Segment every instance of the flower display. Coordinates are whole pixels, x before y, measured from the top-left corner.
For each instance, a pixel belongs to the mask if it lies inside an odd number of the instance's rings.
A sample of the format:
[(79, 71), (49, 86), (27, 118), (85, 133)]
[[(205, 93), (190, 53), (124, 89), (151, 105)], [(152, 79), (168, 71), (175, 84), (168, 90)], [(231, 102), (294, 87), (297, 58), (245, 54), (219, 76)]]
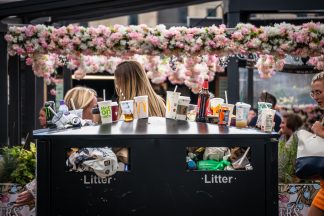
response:
[(320, 70), (324, 68), (323, 56), (324, 52), (324, 24), (310, 22), (299, 26), (284, 23), (267, 26), (255, 27), (254, 25), (240, 23), (233, 29), (227, 29), (224, 25), (199, 28), (176, 27), (166, 28), (163, 24), (155, 27), (149, 27), (145, 25), (129, 26), (116, 25), (108, 27), (102, 26), (85, 28), (81, 26), (71, 25), (56, 28), (52, 26), (38, 25), (30, 25), (21, 27), (11, 26), (5, 37), (8, 44), (8, 54), (13, 55), (19, 55), (24, 56), (28, 65), (32, 65), (35, 75), (47, 78), (62, 64), (59, 56), (64, 56), (66, 66), (70, 69), (75, 70), (74, 75), (81, 80), (87, 73), (93, 73), (107, 71), (112, 74), (119, 63), (124, 60), (133, 59), (144, 65), (148, 75), (152, 82), (157, 83), (163, 82), (168, 78), (172, 84), (185, 84), (194, 92), (198, 91), (205, 76), (212, 80), (217, 72), (225, 71), (218, 58), (225, 56), (254, 53), (258, 54), (260, 57), (256, 65), (260, 73), (261, 78), (269, 78), (276, 72), (283, 69), (285, 54), (298, 57), (311, 56), (310, 63)]

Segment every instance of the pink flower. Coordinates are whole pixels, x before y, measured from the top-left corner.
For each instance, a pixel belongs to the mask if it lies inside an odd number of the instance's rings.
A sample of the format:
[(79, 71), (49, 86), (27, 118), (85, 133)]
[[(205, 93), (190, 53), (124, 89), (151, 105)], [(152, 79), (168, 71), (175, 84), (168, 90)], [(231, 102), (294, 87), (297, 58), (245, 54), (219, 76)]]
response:
[(28, 65), (32, 65), (33, 63), (33, 59), (29, 57), (27, 58), (26, 59), (26, 64)]
[(6, 33), (5, 38), (7, 42), (12, 42), (13, 38), (12, 35), (8, 34), (7, 35)]

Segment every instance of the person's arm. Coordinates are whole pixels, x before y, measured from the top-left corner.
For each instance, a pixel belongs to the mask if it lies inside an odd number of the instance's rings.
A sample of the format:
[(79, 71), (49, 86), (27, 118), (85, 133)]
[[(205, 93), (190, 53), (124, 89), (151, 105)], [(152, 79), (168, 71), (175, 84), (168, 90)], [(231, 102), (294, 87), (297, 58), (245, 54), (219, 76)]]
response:
[(312, 129), (312, 130), (316, 135), (321, 137), (324, 138), (324, 127), (321, 122), (317, 121), (313, 124), (313, 125), (311, 129)]
[(27, 190), (24, 191), (18, 194), (18, 196), (16, 200), (15, 206), (18, 207), (18, 206), (27, 205), (33, 201), (36, 197), (36, 187), (37, 189), (36, 183), (36, 179), (33, 180), (33, 181), (29, 183), (25, 186)]

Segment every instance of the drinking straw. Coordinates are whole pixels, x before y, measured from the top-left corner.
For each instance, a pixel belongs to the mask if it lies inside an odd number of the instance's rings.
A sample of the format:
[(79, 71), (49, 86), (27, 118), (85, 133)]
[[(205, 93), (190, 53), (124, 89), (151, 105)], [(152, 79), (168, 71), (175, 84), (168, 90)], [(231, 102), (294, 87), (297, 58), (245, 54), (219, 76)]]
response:
[(56, 112), (49, 106), (47, 107), (58, 119), (58, 116)]
[(228, 103), (227, 91), (225, 89), (225, 101), (227, 105)]
[(174, 92), (176, 92), (178, 86), (176, 84), (175, 90), (174, 88)]
[(105, 102), (106, 98), (106, 92), (104, 88), (103, 90), (103, 99)]
[(76, 110), (74, 102), (72, 98), (70, 99), (72, 107), (74, 111)]
[(249, 146), (240, 160), (238, 164), (239, 168), (240, 167), (242, 163), (244, 158), (246, 157), (248, 152), (249, 152), (250, 148)]

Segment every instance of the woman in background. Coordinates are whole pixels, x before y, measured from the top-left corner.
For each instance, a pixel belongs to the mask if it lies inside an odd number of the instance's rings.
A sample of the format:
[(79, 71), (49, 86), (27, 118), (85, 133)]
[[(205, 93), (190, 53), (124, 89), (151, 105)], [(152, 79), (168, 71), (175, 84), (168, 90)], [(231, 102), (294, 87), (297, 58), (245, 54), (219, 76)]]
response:
[(292, 134), (300, 128), (303, 124), (303, 122), (300, 116), (296, 114), (292, 113), (285, 113), (282, 118), (282, 121), (280, 125), (280, 129), (279, 133), (281, 134), (280, 140), (285, 141), (285, 143), (289, 145), (291, 142)]
[[(322, 71), (314, 76), (311, 83), (311, 94), (310, 92), (311, 97), (315, 100), (321, 109), (324, 109), (324, 71)], [(309, 216), (324, 216), (324, 181), (322, 178), (320, 182), (321, 187), (320, 190), (315, 197), (309, 210), (308, 215)], [(323, 116), (321, 121), (316, 121), (312, 127), (312, 130), (316, 135), (324, 138), (324, 129), (323, 122), (324, 124), (324, 119)]]
[(118, 101), (131, 100), (135, 99), (133, 97), (139, 96), (148, 95), (149, 111), (149, 116), (155, 116), (164, 117), (165, 113), (165, 104), (163, 99), (155, 93), (143, 68), (138, 62), (134, 61), (126, 61), (119, 64), (116, 69), (114, 75), (115, 73), (115, 87), (118, 97)]
[(82, 119), (88, 119), (92, 120), (93, 119), (92, 110), (97, 104), (97, 95), (96, 91), (90, 88), (78, 86), (71, 89), (67, 92), (64, 98), (65, 103), (71, 111), (73, 108), (71, 100), (72, 99), (74, 103), (76, 109), (83, 109)]

